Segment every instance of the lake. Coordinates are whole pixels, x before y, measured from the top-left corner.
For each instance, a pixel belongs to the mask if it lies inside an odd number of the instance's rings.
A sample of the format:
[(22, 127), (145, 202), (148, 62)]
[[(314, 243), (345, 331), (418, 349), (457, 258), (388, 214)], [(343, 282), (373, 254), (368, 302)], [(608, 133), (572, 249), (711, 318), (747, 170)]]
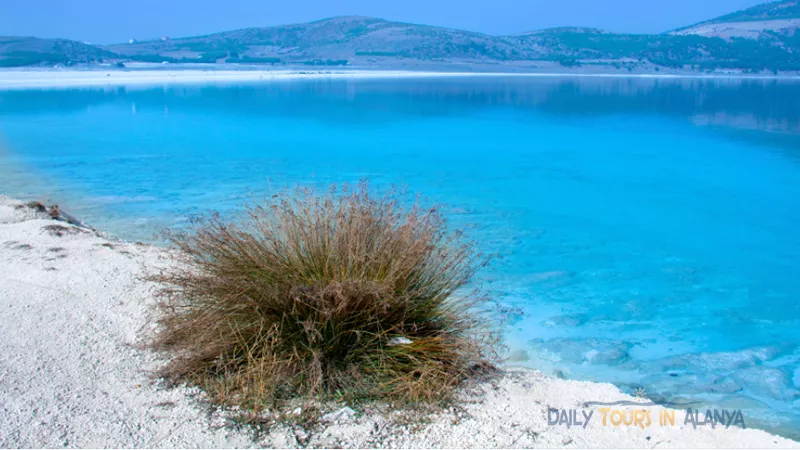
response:
[(425, 196), (427, 203), (442, 204), (452, 224), (466, 227), (484, 251), (499, 255), (481, 277), (502, 316), (509, 364), (524, 365), (567, 378), (613, 382), (630, 393), (641, 387), (656, 401), (710, 409), (743, 409), (746, 424), (799, 438), (800, 418), (800, 81), (776, 80), (525, 77), (386, 80), (290, 80), (256, 84), (0, 91), (0, 193), (23, 199), (42, 199), (57, 203), (92, 226), (129, 241), (159, 242), (156, 233), (165, 227), (182, 227), (191, 215), (213, 209), (234, 217), (242, 204), (290, 186), (354, 182), (366, 177), (377, 191), (396, 185)]

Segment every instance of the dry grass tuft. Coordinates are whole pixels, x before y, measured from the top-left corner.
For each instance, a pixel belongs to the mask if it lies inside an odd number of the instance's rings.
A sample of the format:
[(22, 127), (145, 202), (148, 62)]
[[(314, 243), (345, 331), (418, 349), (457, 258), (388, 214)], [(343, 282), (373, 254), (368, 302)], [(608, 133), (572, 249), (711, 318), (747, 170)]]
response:
[(268, 205), (249, 208), (249, 218), (240, 225), (227, 224), (217, 215), (196, 219), (189, 232), (167, 233), (183, 261), (149, 278), (162, 284), (158, 335), (152, 344), (172, 357), (162, 375), (177, 382), (187, 381), (203, 387), (214, 401), (257, 410), (291, 398), (356, 400), (365, 399), (435, 403), (445, 399), (472, 370), (484, 367), (492, 351), (492, 333), (479, 310), (484, 298), (469, 287), (475, 274), (486, 261), (458, 232), (449, 232), (442, 216), (434, 209), (423, 209), (418, 203), (407, 209), (400, 204), (401, 196), (394, 192), (381, 198), (372, 197), (365, 182), (355, 188), (321, 194), (303, 189), (274, 197)]

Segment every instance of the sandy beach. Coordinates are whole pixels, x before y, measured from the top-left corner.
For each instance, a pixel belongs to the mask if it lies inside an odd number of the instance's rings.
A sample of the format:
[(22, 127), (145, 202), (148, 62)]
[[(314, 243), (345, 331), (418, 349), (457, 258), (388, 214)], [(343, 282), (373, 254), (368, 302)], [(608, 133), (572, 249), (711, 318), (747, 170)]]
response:
[(351, 70), (331, 69), (285, 70), (231, 69), (209, 70), (176, 67), (163, 69), (145, 69), (127, 70), (95, 68), (91, 70), (43, 69), (0, 70), (0, 89), (60, 88), (102, 86), (138, 86), (176, 84), (191, 84), (256, 82), (307, 79), (390, 79), (413, 78), (472, 77), (577, 77), (656, 78), (673, 79), (677, 78), (700, 79), (800, 79), (788, 76), (740, 75), (734, 74), (664, 73), (593, 73), (576, 71), (570, 72), (484, 72), (393, 70)]
[(597, 410), (587, 426), (548, 423), (548, 409), (586, 411), (586, 402), (638, 401), (611, 385), (555, 379), (532, 370), (506, 369), (488, 379), (469, 384), (460, 391), (458, 404), (446, 410), (422, 416), (386, 407), (343, 409), (344, 404), (320, 413), (320, 421), (302, 426), (289, 420), (265, 417), (266, 428), (258, 435), (235, 420), (236, 413), (212, 408), (199, 390), (188, 387), (165, 387), (151, 376), (164, 362), (139, 344), (150, 329), (153, 286), (138, 279), (146, 271), (170, 262), (165, 250), (146, 245), (111, 240), (96, 231), (54, 219), (15, 200), (0, 196), (0, 447), (396, 447), (401, 448), (500, 447), (614, 447), (618, 448), (719, 447), (800, 448), (800, 444), (759, 430), (720, 426), (696, 426), (684, 423), (684, 411), (677, 411), (675, 426), (658, 426), (661, 407), (651, 406), (653, 423), (648, 426), (604, 426)]

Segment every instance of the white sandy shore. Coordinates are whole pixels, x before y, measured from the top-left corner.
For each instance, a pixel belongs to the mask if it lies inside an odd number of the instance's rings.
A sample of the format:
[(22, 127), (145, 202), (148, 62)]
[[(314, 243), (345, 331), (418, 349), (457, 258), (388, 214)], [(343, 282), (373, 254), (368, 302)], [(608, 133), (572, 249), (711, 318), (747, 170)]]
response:
[(776, 77), (765, 76), (682, 74), (629, 74), (573, 73), (533, 73), (409, 71), (399, 70), (322, 70), (316, 69), (302, 70), (201, 70), (187, 68), (172, 70), (134, 70), (130, 71), (114, 69), (72, 70), (33, 69), (19, 70), (0, 70), (0, 89), (60, 88), (96, 86), (188, 84), (254, 82), (320, 78), (339, 79), (388, 79), (411, 78), (473, 77), (563, 77), (678, 78), (727, 79), (733, 78), (798, 79), (786, 76)]
[[(357, 416), (308, 428), (278, 422), (258, 437), (238, 427), (224, 414), (211, 409), (198, 391), (186, 387), (166, 388), (150, 378), (161, 362), (150, 352), (136, 347), (147, 330), (153, 286), (136, 279), (146, 269), (163, 263), (164, 251), (151, 246), (111, 241), (92, 231), (52, 219), (0, 195), (0, 447), (295, 447), (302, 445), (321, 447), (642, 447), (725, 447), (800, 448), (798, 443), (754, 429), (693, 427), (683, 424), (683, 411), (677, 411), (678, 423), (675, 427), (605, 427), (598, 416), (585, 428), (547, 425), (547, 407), (582, 410), (585, 401), (634, 400), (611, 385), (553, 379), (534, 371), (511, 370), (463, 390), (458, 407), (431, 416), (415, 425), (401, 420), (402, 412), (359, 411)], [(653, 407), (654, 422), (661, 408)]]

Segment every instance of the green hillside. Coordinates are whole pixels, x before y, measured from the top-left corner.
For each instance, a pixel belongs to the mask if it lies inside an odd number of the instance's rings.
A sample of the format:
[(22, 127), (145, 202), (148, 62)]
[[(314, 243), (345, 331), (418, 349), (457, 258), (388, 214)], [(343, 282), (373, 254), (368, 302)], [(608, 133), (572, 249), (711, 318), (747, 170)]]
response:
[(691, 67), (697, 69), (742, 69), (752, 71), (800, 70), (800, 36), (775, 35), (772, 39), (725, 39), (692, 35), (632, 35), (597, 32), (577, 32), (567, 31), (522, 35), (506, 38), (522, 51), (540, 49), (546, 49), (547, 54), (540, 58), (544, 59), (581, 61), (586, 60), (620, 60), (624, 59), (649, 62), (657, 65), (669, 67)]
[(503, 60), (515, 58), (514, 48), (501, 38), (473, 32), (387, 21), (382, 19), (366, 17), (337, 17), (308, 23), (271, 27), (243, 29), (195, 37), (108, 46), (113, 51), (136, 58), (146, 55), (160, 55), (175, 59), (195, 58), (207, 61), (216, 61), (224, 59), (265, 58), (277, 59), (286, 62), (300, 62), (320, 60), (334, 61), (359, 56), (430, 59), (445, 58), (459, 58), (481, 60)]
[(108, 50), (75, 41), (63, 39), (43, 39), (32, 37), (0, 37), (0, 67), (11, 67), (37, 65), (54, 65), (58, 64), (67, 65), (78, 63), (89, 63), (98, 62), (110, 58), (117, 58), (116, 54)]
[(768, 20), (791, 19), (795, 19), (800, 18), (800, 1), (796, 0), (785, 0), (762, 4), (757, 6), (731, 13), (702, 23), (727, 23)]

